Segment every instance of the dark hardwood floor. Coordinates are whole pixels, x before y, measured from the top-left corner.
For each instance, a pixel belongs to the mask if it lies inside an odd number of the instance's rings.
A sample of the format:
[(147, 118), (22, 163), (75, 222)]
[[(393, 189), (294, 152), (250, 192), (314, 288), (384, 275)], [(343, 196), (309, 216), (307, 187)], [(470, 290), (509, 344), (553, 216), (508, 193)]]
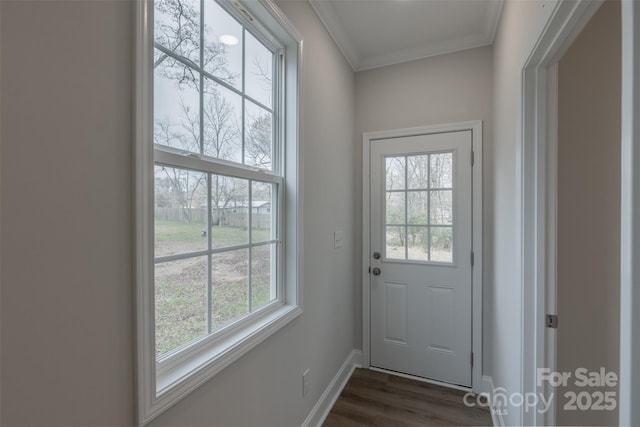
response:
[(356, 369), (324, 422), (323, 427), (362, 426), (396, 427), (423, 426), (463, 426), (492, 425), (491, 415), (487, 409), (477, 407), (471, 408), (464, 405), (463, 400), (465, 392), (365, 369)]

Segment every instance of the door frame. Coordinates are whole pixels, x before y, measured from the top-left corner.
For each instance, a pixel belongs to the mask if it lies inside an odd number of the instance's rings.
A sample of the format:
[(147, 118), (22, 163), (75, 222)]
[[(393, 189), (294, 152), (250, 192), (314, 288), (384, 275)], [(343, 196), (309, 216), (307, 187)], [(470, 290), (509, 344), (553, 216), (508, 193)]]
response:
[[(522, 146), (518, 145), (521, 170), (519, 176), (520, 184), (518, 198), (522, 203), (521, 234), (523, 301), (535, 301), (535, 307), (522, 312), (522, 392), (541, 392), (536, 386), (535, 375), (536, 367), (544, 367), (545, 359), (551, 353), (555, 355), (555, 346), (544, 327), (544, 312), (547, 295), (555, 295), (555, 279), (545, 285), (543, 278), (551, 272), (545, 262), (552, 255), (555, 263), (555, 246), (548, 247), (549, 243), (555, 244), (555, 198), (555, 175), (545, 175), (544, 161), (554, 161), (557, 129), (557, 99), (553, 88), (557, 87), (557, 78), (553, 70), (560, 58), (599, 7), (601, 2), (561, 0), (539, 38), (523, 68), (523, 132)], [(640, 214), (640, 124), (636, 119), (640, 108), (640, 7), (635, 1), (621, 0), (622, 40), (621, 178), (621, 251), (619, 413), (620, 425), (637, 425), (640, 421), (640, 406), (635, 404), (640, 396), (640, 367), (636, 362), (640, 356), (640, 313), (633, 308), (640, 305), (640, 227), (635, 220)], [(545, 417), (535, 411), (522, 415), (524, 425), (555, 425), (555, 412)], [(550, 211), (552, 220), (550, 224), (544, 221)], [(535, 254), (536, 258), (526, 258), (525, 254)], [(531, 304), (523, 304), (524, 310)]]
[[(517, 145), (516, 162), (517, 200), (519, 204), (519, 224), (518, 243), (522, 289), (521, 308), (521, 374), (522, 394), (532, 393), (548, 395), (551, 391), (548, 384), (537, 386), (537, 369), (545, 367), (552, 371), (556, 370), (557, 335), (555, 329), (545, 328), (545, 314), (556, 314), (557, 210), (557, 89), (558, 85), (557, 70), (559, 61), (605, 0), (578, 1), (560, 0), (555, 6), (546, 25), (533, 47), (523, 66), (522, 109), (522, 143)], [(555, 425), (555, 405), (553, 401), (550, 410), (544, 414), (533, 411), (523, 411), (521, 415), (522, 425)]]
[(371, 251), (370, 244), (370, 159), (371, 143), (377, 140), (395, 138), (460, 131), (472, 131), (472, 146), (474, 163), (472, 169), (473, 186), (472, 191), (472, 249), (474, 253), (474, 264), (472, 271), (472, 349), (474, 356), (472, 371), (472, 390), (478, 393), (482, 391), (482, 335), (483, 303), (482, 290), (483, 268), (482, 237), (483, 227), (482, 206), (482, 120), (461, 122), (363, 133), (362, 142), (362, 284), (362, 367), (370, 368), (370, 289), (371, 277), (369, 272)]
[(640, 358), (640, 312), (634, 308), (640, 306), (640, 227), (636, 219), (640, 216), (640, 162), (640, 124), (637, 119), (640, 109), (640, 6), (637, 2), (625, 0), (622, 3), (622, 135), (621, 190), (621, 298), (619, 410), (619, 425), (638, 425), (640, 421), (640, 405), (636, 405), (640, 397), (640, 367), (637, 362)]

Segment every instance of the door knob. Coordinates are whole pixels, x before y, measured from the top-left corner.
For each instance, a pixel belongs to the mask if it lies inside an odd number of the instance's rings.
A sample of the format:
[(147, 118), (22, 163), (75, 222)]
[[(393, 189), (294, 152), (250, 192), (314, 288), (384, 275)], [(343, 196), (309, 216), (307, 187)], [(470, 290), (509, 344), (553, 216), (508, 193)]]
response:
[(372, 274), (376, 276), (380, 275), (381, 273), (381, 272), (380, 268), (376, 267), (372, 269)]

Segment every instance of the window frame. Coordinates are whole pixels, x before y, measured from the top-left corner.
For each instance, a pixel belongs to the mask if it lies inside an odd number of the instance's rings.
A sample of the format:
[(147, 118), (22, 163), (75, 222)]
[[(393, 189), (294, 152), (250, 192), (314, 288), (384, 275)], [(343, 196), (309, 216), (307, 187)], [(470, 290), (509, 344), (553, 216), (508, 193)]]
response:
[(258, 39), (270, 47), (282, 45), (281, 56), (277, 50), (274, 61), (283, 61), (274, 76), (283, 87), (273, 101), (274, 147), (271, 173), (247, 165), (242, 173), (250, 180), (276, 183), (279, 189), (277, 199), (282, 213), (278, 219), (279, 282), (277, 298), (259, 310), (189, 345), (156, 360), (154, 306), (154, 165), (169, 159), (172, 166), (193, 169), (194, 165), (206, 173), (224, 174), (225, 168), (237, 168), (223, 160), (216, 161), (215, 171), (208, 170), (202, 155), (186, 156), (179, 150), (153, 145), (153, 56), (154, 48), (153, 19), (153, 0), (139, 0), (134, 3), (135, 42), (134, 111), (134, 194), (135, 284), (137, 396), (137, 420), (139, 425), (146, 424), (294, 319), (302, 313), (302, 190), (299, 106), (303, 39), (293, 25), (271, 0), (262, 0), (242, 2), (221, 1), (223, 7)]
[[(454, 249), (452, 255), (451, 261), (440, 261), (431, 259), (431, 247), (432, 229), (451, 229), (452, 242), (455, 242), (456, 233), (455, 220), (456, 213), (455, 194), (457, 190), (456, 179), (456, 150), (442, 150), (431, 151), (424, 153), (407, 153), (400, 155), (392, 155), (384, 156), (384, 167), (385, 173), (384, 182), (385, 194), (392, 193), (404, 193), (404, 221), (400, 223), (389, 222), (387, 218), (387, 205), (383, 208), (382, 217), (383, 221), (381, 235), (383, 239), (382, 243), (383, 261), (391, 263), (416, 264), (454, 267), (458, 265)], [(451, 187), (431, 187), (431, 155), (452, 154), (452, 178)], [(438, 191), (451, 191), (452, 197), (451, 207), (453, 212), (451, 224), (433, 224), (431, 218), (431, 194)], [(429, 260), (410, 259), (408, 255), (408, 230), (411, 227), (427, 228), (429, 251)], [(411, 156), (425, 156), (429, 158), (428, 172), (429, 177), (427, 187), (421, 188), (409, 188), (408, 171), (408, 161)], [(413, 224), (409, 223), (409, 200), (408, 195), (413, 192), (424, 192), (428, 193), (427, 223)], [(387, 174), (386, 161), (393, 158), (404, 158), (404, 189), (391, 189), (387, 188), (386, 178)], [(388, 256), (387, 233), (387, 227), (400, 227), (404, 229), (405, 241), (405, 258), (392, 258)]]

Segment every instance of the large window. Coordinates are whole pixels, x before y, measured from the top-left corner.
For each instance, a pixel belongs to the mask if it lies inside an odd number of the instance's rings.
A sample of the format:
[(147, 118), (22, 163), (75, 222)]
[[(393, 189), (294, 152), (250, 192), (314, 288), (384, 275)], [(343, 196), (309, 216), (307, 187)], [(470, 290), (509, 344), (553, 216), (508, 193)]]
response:
[(138, 314), (140, 387), (140, 422), (145, 423), (293, 318), (300, 311), (298, 301), (298, 219), (297, 77), (300, 37), (270, 2), (249, 1), (244, 4), (221, 0), (144, 0), (138, 7), (138, 76), (137, 195)]
[[(279, 221), (282, 211), (278, 194), (283, 181), (279, 158), (273, 155), (282, 140), (276, 136), (273, 105), (280, 95), (273, 71), (279, 62), (279, 46), (268, 47), (214, 0), (156, 0), (154, 27), (154, 100), (153, 117), (155, 152), (155, 297), (156, 355), (160, 358), (230, 324), (278, 299)], [(255, 180), (256, 168), (264, 172)], [(226, 161), (224, 170), (218, 167), (221, 160)]]

